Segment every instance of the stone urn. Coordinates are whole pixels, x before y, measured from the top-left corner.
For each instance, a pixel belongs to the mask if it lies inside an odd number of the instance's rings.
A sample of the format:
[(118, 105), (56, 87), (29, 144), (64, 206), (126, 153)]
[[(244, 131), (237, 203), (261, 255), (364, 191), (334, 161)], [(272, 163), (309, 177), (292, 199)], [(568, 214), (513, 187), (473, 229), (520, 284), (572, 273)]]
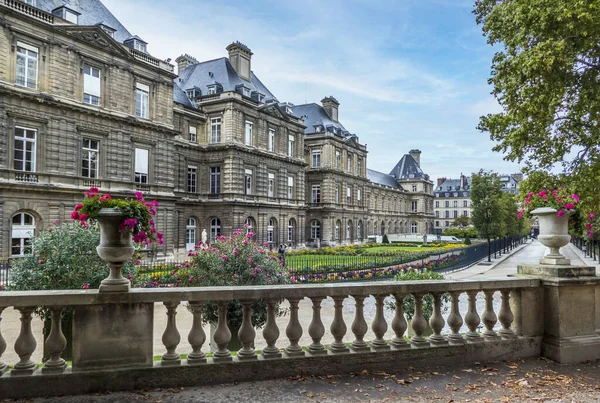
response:
[(570, 265), (571, 261), (560, 254), (559, 249), (567, 245), (570, 241), (571, 237), (568, 232), (569, 216), (573, 213), (569, 210), (562, 216), (557, 216), (557, 209), (546, 207), (541, 208), (537, 208), (530, 213), (538, 218), (540, 233), (538, 237), (539, 241), (545, 246), (550, 248), (550, 253), (545, 256), (540, 260), (540, 264), (551, 265)]
[(122, 267), (125, 262), (132, 257), (135, 250), (132, 243), (132, 234), (120, 230), (120, 225), (123, 220), (123, 215), (120, 209), (116, 208), (102, 208), (99, 212), (96, 218), (100, 226), (101, 235), (100, 244), (96, 249), (99, 256), (102, 260), (106, 261), (110, 270), (109, 276), (100, 283), (99, 292), (128, 292), (130, 289), (130, 281), (122, 275)]

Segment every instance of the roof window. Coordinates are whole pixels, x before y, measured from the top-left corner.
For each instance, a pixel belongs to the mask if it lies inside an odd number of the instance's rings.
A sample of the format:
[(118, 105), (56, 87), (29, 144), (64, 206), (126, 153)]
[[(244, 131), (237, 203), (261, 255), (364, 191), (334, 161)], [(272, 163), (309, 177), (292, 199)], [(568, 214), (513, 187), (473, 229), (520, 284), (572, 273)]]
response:
[(197, 87), (194, 87), (185, 91), (189, 99), (194, 100), (195, 100), (199, 99), (202, 95), (202, 91)]
[(79, 13), (65, 6), (61, 6), (53, 10), (52, 13), (54, 15), (61, 18), (74, 24), (78, 24), (78, 16), (82, 13)]

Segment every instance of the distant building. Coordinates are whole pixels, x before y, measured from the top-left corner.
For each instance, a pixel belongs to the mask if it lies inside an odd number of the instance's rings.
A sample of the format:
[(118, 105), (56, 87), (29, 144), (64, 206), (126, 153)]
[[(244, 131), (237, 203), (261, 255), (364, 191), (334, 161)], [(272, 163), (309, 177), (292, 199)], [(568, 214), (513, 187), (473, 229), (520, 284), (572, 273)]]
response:
[[(435, 223), (434, 227), (436, 233), (441, 233), (446, 229), (454, 226), (454, 220), (463, 215), (471, 218), (471, 177), (467, 177), (461, 174), (460, 179), (437, 178), (437, 186), (434, 191), (434, 203)], [(523, 175), (519, 173), (508, 175), (498, 175), (503, 191), (514, 195), (518, 194), (518, 190), (519, 182), (523, 179)]]

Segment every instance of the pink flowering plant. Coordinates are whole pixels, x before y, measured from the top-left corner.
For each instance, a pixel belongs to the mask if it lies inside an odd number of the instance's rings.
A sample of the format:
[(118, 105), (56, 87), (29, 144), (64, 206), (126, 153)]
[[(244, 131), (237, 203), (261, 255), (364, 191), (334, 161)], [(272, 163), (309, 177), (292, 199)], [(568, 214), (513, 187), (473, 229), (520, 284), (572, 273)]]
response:
[(85, 197), (82, 203), (76, 205), (71, 215), (71, 219), (78, 220), (83, 226), (87, 226), (89, 220), (95, 219), (102, 208), (117, 208), (121, 210), (124, 217), (119, 230), (127, 232), (133, 235), (133, 241), (139, 244), (148, 245), (155, 242), (163, 245), (163, 235), (156, 230), (154, 219), (157, 213), (158, 202), (154, 201), (145, 201), (141, 192), (135, 192), (136, 200), (130, 200), (114, 199), (108, 194), (100, 194), (98, 188), (91, 187), (88, 192), (84, 192)]
[(528, 218), (532, 217), (531, 212), (538, 208), (547, 207), (557, 210), (557, 216), (562, 217), (569, 212), (574, 213), (578, 212), (580, 200), (579, 196), (564, 189), (560, 188), (561, 189), (550, 190), (543, 190), (537, 193), (533, 192), (528, 193), (523, 202), (523, 208), (518, 213), (518, 217), (521, 218), (525, 217)]
[(585, 222), (585, 233), (588, 239), (593, 240), (597, 240), (600, 233), (600, 214), (594, 212), (590, 212), (587, 216)]
[[(190, 261), (188, 266), (170, 274), (178, 277), (178, 286), (241, 286), (264, 285), (278, 285), (291, 283), (288, 268), (281, 265), (280, 260), (276, 253), (270, 252), (264, 245), (253, 241), (254, 233), (250, 232), (246, 228), (236, 230), (231, 237), (217, 236), (215, 241), (209, 245), (200, 243), (196, 246), (196, 250), (189, 253)], [(252, 322), (255, 327), (261, 327), (265, 324), (267, 316), (266, 302), (262, 300), (256, 300), (252, 307)], [(242, 304), (238, 301), (232, 301), (228, 308), (228, 323), (233, 329), (242, 325)], [(210, 302), (205, 305), (203, 318), (205, 322), (217, 324), (217, 308), (215, 303)], [(277, 314), (281, 315), (286, 312), (278, 307)]]

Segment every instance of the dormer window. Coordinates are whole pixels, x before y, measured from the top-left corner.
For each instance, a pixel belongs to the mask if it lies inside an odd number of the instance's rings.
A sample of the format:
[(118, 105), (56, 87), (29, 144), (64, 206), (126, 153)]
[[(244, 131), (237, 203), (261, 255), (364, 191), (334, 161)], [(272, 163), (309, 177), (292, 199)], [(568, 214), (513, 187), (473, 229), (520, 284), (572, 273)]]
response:
[(36, 5), (36, 0), (20, 0), (23, 2), (30, 5), (35, 7)]
[(315, 125), (314, 128), (315, 132), (318, 133), (322, 132), (323, 130), (323, 126), (321, 125)]
[(146, 52), (146, 44), (140, 41), (136, 40), (133, 41), (134, 49), (135, 49), (142, 52)]
[(244, 87), (243, 86), (242, 91), (243, 95), (247, 97), (250, 97), (251, 95), (251, 91), (248, 89)]
[(111, 37), (114, 38), (114, 33), (116, 30), (106, 25), (102, 24), (100, 24), (101, 29), (107, 34)]
[(194, 100), (195, 100), (199, 99), (202, 95), (202, 93), (200, 89), (196, 87), (186, 90), (186, 93), (189, 99)]
[(216, 88), (216, 86), (211, 86), (209, 87), (208, 88), (208, 95), (212, 95), (217, 93)]
[(291, 107), (287, 105), (286, 106), (286, 113), (290, 115), (293, 115), (293, 112)]
[(251, 94), (252, 98), (260, 103), (264, 102), (265, 95), (257, 91), (253, 91)]
[(52, 13), (54, 15), (61, 18), (74, 24), (78, 24), (78, 16), (81, 14), (64, 6), (63, 6), (53, 10)]

